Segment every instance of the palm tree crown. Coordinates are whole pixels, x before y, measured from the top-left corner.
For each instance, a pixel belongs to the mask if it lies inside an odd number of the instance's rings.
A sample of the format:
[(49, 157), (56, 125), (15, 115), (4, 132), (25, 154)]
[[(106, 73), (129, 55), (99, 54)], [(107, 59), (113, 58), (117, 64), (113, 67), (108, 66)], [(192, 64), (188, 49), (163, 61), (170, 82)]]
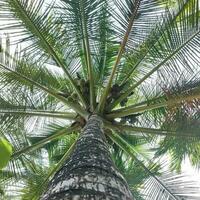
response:
[(0, 28), (5, 34), (0, 39), (0, 136), (10, 142), (14, 152), (6, 168), (0, 170), (0, 194), (4, 198), (35, 200), (45, 191), (49, 181), (61, 167), (70, 154), (79, 136), (80, 131), (85, 125), (92, 114), (96, 114), (102, 118), (104, 126), (104, 130), (111, 154), (116, 166), (126, 178), (135, 199), (141, 200), (168, 199), (198, 199), (199, 189), (193, 182), (180, 175), (182, 162), (188, 157), (194, 167), (199, 167), (200, 163), (200, 125), (199, 116), (200, 94), (199, 69), (200, 47), (200, 4), (198, 0), (82, 0), (0, 0)]

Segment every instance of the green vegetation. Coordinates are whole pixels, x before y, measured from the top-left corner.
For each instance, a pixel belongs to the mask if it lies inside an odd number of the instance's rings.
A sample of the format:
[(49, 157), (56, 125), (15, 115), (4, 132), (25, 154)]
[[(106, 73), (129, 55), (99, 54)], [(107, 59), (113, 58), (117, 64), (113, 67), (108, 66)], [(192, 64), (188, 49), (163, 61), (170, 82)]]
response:
[(195, 194), (200, 196), (199, 185), (181, 173), (182, 164), (185, 159), (189, 159), (193, 167), (198, 169), (200, 165), (200, 59), (200, 5), (199, 0), (93, 0), (0, 0), (0, 31), (6, 34), (0, 35), (0, 167), (0, 198), (7, 199), (37, 200), (46, 189), (48, 183), (69, 156), (81, 132), (91, 114), (98, 114), (104, 120), (104, 131), (112, 157), (117, 167), (127, 180), (135, 200), (178, 199), (195, 200)]
[(8, 164), (10, 158), (12, 154), (12, 147), (9, 143), (8, 141), (3, 138), (0, 138), (0, 169), (4, 168), (5, 166), (6, 168), (7, 162)]

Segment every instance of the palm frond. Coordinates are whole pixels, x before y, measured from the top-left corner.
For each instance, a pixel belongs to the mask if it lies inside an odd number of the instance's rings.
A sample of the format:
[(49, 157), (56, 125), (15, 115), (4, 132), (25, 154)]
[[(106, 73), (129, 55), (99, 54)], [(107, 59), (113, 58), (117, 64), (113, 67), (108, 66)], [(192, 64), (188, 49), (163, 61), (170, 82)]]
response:
[[(27, 76), (29, 74), (23, 74), (24, 71), (18, 71), (18, 69), (13, 69), (4, 65), (5, 64), (0, 64), (0, 65), (3, 70), (3, 72), (5, 72), (4, 69), (5, 70), (11, 73), (4, 73), (3, 73), (2, 77), (4, 77), (3, 80), (4, 81), (8, 80), (7, 81), (7, 82), (12, 84), (15, 85), (15, 83), (24, 83), (24, 81), (27, 85), (27, 83), (33, 87), (34, 86), (38, 89), (39, 89), (54, 97), (71, 106), (72, 105), (74, 105), (78, 111), (78, 113), (82, 110), (80, 106), (79, 105), (75, 106), (75, 103), (72, 102), (67, 100), (66, 98), (61, 95), (55, 90), (42, 85), (36, 81), (32, 79)], [(12, 82), (10, 82), (10, 77), (12, 80)], [(13, 82), (14, 80), (14, 84)], [(6, 87), (6, 84), (5, 85)]]
[[(181, 62), (181, 66), (188, 70), (191, 70), (192, 61), (197, 61), (199, 57), (198, 55), (199, 23), (199, 15), (197, 14), (199, 10), (199, 5), (197, 1), (191, 0), (185, 8), (179, 13), (178, 18), (174, 13), (170, 13), (168, 17), (163, 20), (167, 23), (167, 27), (165, 24), (163, 29), (162, 24), (158, 27), (158, 31), (161, 32), (161, 36), (157, 42), (148, 51), (148, 53), (140, 64), (140, 66), (145, 66), (146, 69), (142, 68), (143, 72), (141, 70), (139, 74), (144, 76), (142, 77), (134, 77), (133, 81), (134, 83), (129, 89), (118, 98), (110, 108), (115, 106), (128, 96), (131, 92), (145, 81), (154, 74), (154, 72), (158, 71), (161, 67), (166, 69), (174, 69), (178, 70)], [(190, 51), (186, 51), (186, 49), (192, 49), (193, 54), (190, 53)], [(173, 21), (175, 16), (177, 20)], [(151, 63), (150, 65), (146, 65), (147, 63)], [(187, 62), (185, 61), (187, 57)], [(157, 59), (154, 58), (157, 57)]]
[(63, 126), (61, 130), (57, 130), (57, 132), (45, 138), (44, 138), (38, 142), (33, 144), (33, 145), (26, 147), (16, 152), (14, 152), (14, 154), (12, 156), (13, 159), (18, 157), (23, 154), (26, 154), (38, 149), (39, 148), (43, 147), (46, 143), (51, 142), (53, 140), (59, 139), (61, 137), (66, 134), (67, 134), (71, 133), (80, 129), (79, 127), (74, 127), (68, 128), (64, 127), (63, 129)]
[(131, 5), (130, 13), (128, 15), (128, 22), (125, 34), (122, 40), (119, 51), (118, 52), (115, 63), (114, 63), (111, 74), (108, 80), (108, 82), (102, 95), (100, 99), (99, 105), (98, 106), (98, 110), (101, 112), (103, 112), (105, 106), (106, 100), (107, 97), (111, 89), (112, 82), (116, 72), (118, 64), (120, 63), (120, 60), (122, 56), (123, 52), (127, 42), (133, 25), (135, 17), (136, 17), (138, 9), (140, 5), (141, 0), (137, 0), (133, 2), (135, 3), (134, 5), (132, 1), (129, 2)]
[[(109, 10), (108, 3), (104, 0), (80, 0), (75, 2), (64, 0), (61, 4), (59, 1), (57, 10), (61, 13), (59, 17), (61, 19), (59, 23), (64, 24), (64, 28), (67, 38), (70, 42), (70, 45), (74, 47), (76, 52), (82, 59), (82, 69), (84, 73), (87, 72), (87, 76), (86, 77), (90, 82), (91, 101), (93, 101), (93, 108), (95, 104), (95, 97), (94, 88), (96, 83), (94, 83), (95, 77), (98, 77), (97, 71), (100, 70), (98, 69), (103, 67), (96, 65), (97, 60), (96, 60), (100, 53), (104, 51), (103, 56), (105, 55), (105, 46), (107, 42), (106, 38), (105, 38), (110, 31), (108, 27), (104, 22), (108, 23), (108, 15), (105, 11)], [(104, 31), (102, 27), (106, 29)], [(104, 59), (102, 56), (101, 60)]]
[[(116, 166), (126, 179), (129, 185), (133, 195), (136, 200), (145, 200), (145, 196), (141, 191), (145, 182), (149, 177), (149, 174), (145, 173), (145, 170), (136, 162), (131, 157), (126, 154), (115, 144), (111, 147), (111, 152)], [(158, 174), (159, 165), (155, 166), (149, 166), (149, 168), (151, 168), (153, 173), (158, 175), (159, 173)], [(134, 147), (138, 145), (136, 144), (134, 144)]]
[[(175, 109), (179, 107), (187, 107), (191, 109), (198, 109), (199, 89), (199, 72), (197, 71), (195, 75), (193, 75), (185, 73), (181, 74), (174, 73), (174, 75), (176, 74), (176, 78), (172, 77), (173, 78), (169, 77), (168, 78), (167, 80), (161, 78), (160, 77), (156, 83), (157, 87), (152, 86), (152, 90), (150, 87), (146, 86), (142, 92), (141, 95), (147, 101), (141, 102), (138, 105), (128, 106), (124, 108), (118, 109), (108, 114), (108, 118), (113, 116), (117, 117), (124, 116), (136, 113), (141, 113), (150, 110), (162, 108), (165, 109)], [(165, 76), (167, 74), (162, 72), (161, 76)]]
[[(182, 198), (191, 199), (191, 198), (195, 199), (195, 193), (199, 195), (199, 187), (195, 187), (197, 186), (193, 184), (195, 183), (189, 184), (192, 182), (190, 181), (189, 180), (188, 184), (183, 185), (181, 184), (185, 182), (184, 181), (180, 179), (182, 178), (180, 175), (178, 179), (178, 177), (174, 176), (168, 176), (168, 180), (167, 178), (164, 179), (160, 177), (155, 175), (155, 173), (151, 171), (153, 170), (145, 166), (145, 165), (141, 160), (137, 158), (134, 150), (125, 140), (121, 138), (118, 134), (113, 133), (109, 135), (112, 140), (125, 152), (131, 157), (144, 169), (146, 173), (150, 175), (151, 178), (147, 181), (145, 188), (147, 190), (144, 195), (148, 195), (146, 199), (160, 199), (164, 198), (167, 199), (174, 199), (178, 200)], [(194, 190), (192, 195), (187, 193), (187, 191), (191, 191), (191, 186), (193, 190)], [(173, 181), (174, 177), (175, 177), (177, 178)], [(155, 194), (155, 187), (157, 191)]]
[[(116, 9), (112, 9), (110, 12), (114, 22), (113, 24), (113, 28), (115, 31), (116, 36), (118, 40), (122, 40), (124, 36), (126, 33), (128, 25), (130, 24), (131, 28), (126, 47), (125, 51), (134, 50), (138, 49), (138, 45), (142, 43), (150, 33), (151, 31), (161, 19), (160, 16), (165, 13), (165, 11), (168, 1), (162, 1), (162, 3), (156, 0), (144, 1), (129, 0), (125, 1), (114, 0), (112, 6)], [(136, 7), (137, 7), (137, 3), (140, 3), (138, 4), (137, 13), (132, 13), (134, 12)], [(131, 23), (132, 18), (134, 18), (134, 23), (131, 25), (130, 21)]]
[[(150, 128), (133, 126), (129, 125), (123, 125), (119, 123), (115, 123), (114, 125), (106, 124), (106, 128), (110, 128), (116, 131), (125, 132), (129, 135), (135, 135), (148, 134), (154, 136), (166, 136), (174, 138), (172, 137), (177, 137), (177, 140), (180, 140), (178, 139), (179, 137), (186, 138), (197, 138), (197, 140), (200, 136), (199, 131), (198, 133), (198, 128), (195, 130), (191, 130), (191, 127), (188, 126), (188, 122), (187, 125), (183, 122), (181, 123), (185, 125), (186, 126), (179, 126), (179, 129), (175, 129), (172, 125), (171, 128), (169, 124), (168, 126), (162, 126), (162, 128), (160, 129)], [(185, 129), (186, 127), (187, 126), (187, 129)], [(168, 123), (170, 124), (170, 122)]]
[[(137, 69), (140, 64), (148, 53), (149, 49), (153, 47), (162, 36), (163, 32), (159, 30), (158, 29), (158, 25), (159, 27), (161, 22), (162, 26), (161, 29), (164, 30), (168, 25), (169, 27), (169, 21), (164, 20), (162, 19), (169, 18), (168, 20), (171, 20), (171, 24), (172, 23), (177, 20), (177, 19), (183, 10), (187, 7), (190, 2), (190, 0), (185, 0), (187, 1), (178, 1), (173, 3), (176, 4), (172, 6), (177, 7), (177, 9), (169, 9), (168, 5), (170, 4), (170, 1), (163, 1), (163, 3), (167, 6), (164, 12), (158, 12), (161, 17), (155, 17), (154, 22), (152, 27), (148, 27), (147, 29), (151, 28), (149, 33), (148, 34), (146, 39), (140, 42), (136, 50), (132, 50), (125, 54), (125, 63), (124, 63), (118, 78), (120, 82), (121, 79), (122, 81), (121, 85), (122, 84), (126, 83), (130, 77), (136, 77), (138, 76), (137, 71), (141, 72)], [(174, 12), (174, 16), (170, 18), (169, 19), (170, 11), (172, 12), (173, 11)], [(158, 4), (159, 6), (158, 2), (156, 2), (152, 3), (151, 1), (150, 5)], [(155, 11), (158, 9), (155, 9), (151, 8), (150, 11)], [(146, 32), (145, 28), (144, 34)]]
[[(42, 169), (41, 167), (37, 166), (37, 167), (32, 174), (30, 169), (29, 171), (28, 171), (26, 179), (25, 178), (26, 185), (22, 190), (22, 199), (25, 200), (39, 200), (40, 198), (40, 197), (45, 190), (49, 182), (51, 177), (60, 169), (68, 157), (74, 146), (75, 142), (70, 145), (70, 146), (64, 154), (59, 160), (56, 164), (56, 165), (51, 168), (47, 171), (46, 169)], [(35, 170), (38, 170), (39, 168), (39, 172)]]
[(47, 57), (46, 60), (50, 56), (56, 64), (57, 66), (61, 67), (67, 76), (71, 84), (75, 90), (83, 104), (86, 105), (86, 103), (77, 85), (72, 77), (69, 72), (67, 68), (65, 60), (65, 51), (61, 51), (67, 49), (62, 45), (65, 44), (66, 46), (66, 42), (62, 43), (58, 43), (58, 41), (61, 41), (62, 37), (61, 33), (62, 33), (60, 25), (56, 21), (53, 16), (52, 10), (52, 6), (44, 6), (45, 1), (43, 0), (39, 2), (35, 0), (30, 2), (27, 1), (17, 0), (12, 1), (8, 0), (6, 1), (1, 1), (0, 3), (3, 13), (11, 17), (10, 19), (19, 20), (13, 24), (11, 23), (2, 28), (5, 30), (8, 29), (22, 29), (21, 34), (23, 37), (22, 41), (31, 42), (28, 47), (29, 53), (30, 51), (38, 58), (37, 54)]

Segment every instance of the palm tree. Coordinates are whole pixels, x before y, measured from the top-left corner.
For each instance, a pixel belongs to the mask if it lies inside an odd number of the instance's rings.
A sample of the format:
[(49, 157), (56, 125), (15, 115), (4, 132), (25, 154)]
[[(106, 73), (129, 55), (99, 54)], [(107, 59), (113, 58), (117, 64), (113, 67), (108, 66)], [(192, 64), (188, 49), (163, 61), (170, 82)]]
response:
[[(194, 194), (199, 194), (198, 185), (178, 174), (181, 170), (181, 166), (185, 158), (189, 158), (193, 166), (199, 167), (200, 161), (199, 107), (200, 91), (199, 73), (200, 43), (200, 5), (198, 0), (165, 0), (57, 0), (53, 1), (45, 0), (0, 0), (0, 8), (1, 30), (8, 33), (0, 39), (0, 85), (1, 89), (0, 100), (0, 136), (9, 141), (12, 145), (14, 152), (7, 167), (0, 172), (0, 192), (4, 199), (68, 199), (152, 199), (199, 199)], [(170, 158), (169, 169), (167, 163)]]

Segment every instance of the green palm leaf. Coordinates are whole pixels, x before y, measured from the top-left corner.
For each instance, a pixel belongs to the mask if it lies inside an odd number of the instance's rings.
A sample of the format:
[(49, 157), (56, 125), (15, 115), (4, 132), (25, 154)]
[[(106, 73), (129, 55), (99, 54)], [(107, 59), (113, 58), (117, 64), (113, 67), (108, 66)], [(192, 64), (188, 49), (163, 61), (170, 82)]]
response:
[[(190, 194), (188, 194), (186, 190), (191, 191), (191, 187), (192, 187), (194, 191), (198, 193), (199, 188), (194, 185), (194, 183), (191, 184), (191, 180), (186, 184), (184, 180), (182, 180), (183, 176), (176, 176), (167, 172), (165, 172), (162, 176), (164, 177), (161, 177), (157, 176), (155, 172), (151, 169), (153, 168), (148, 168), (141, 160), (136, 157), (137, 155), (136, 151), (134, 149), (128, 142), (118, 135), (114, 133), (113, 133), (109, 135), (112, 140), (128, 155), (132, 157), (137, 164), (143, 169), (145, 173), (147, 173), (150, 178), (146, 180), (145, 190), (144, 195), (147, 195), (147, 198), (158, 199), (158, 198), (175, 199), (186, 198), (190, 198)], [(139, 176), (141, 181), (144, 179), (143, 176)], [(177, 178), (173, 181), (174, 177), (176, 177)], [(185, 183), (183, 187), (182, 183)], [(164, 168), (164, 165), (161, 167)], [(148, 189), (151, 188), (150, 190)], [(195, 200), (195, 195), (194, 198)]]
[[(182, 66), (189, 70), (192, 70), (189, 66), (192, 61), (198, 59), (198, 54), (194, 54), (186, 53), (182, 53), (185, 48), (191, 49), (192, 48), (194, 53), (194, 51), (198, 52), (199, 24), (197, 24), (199, 21), (199, 16), (197, 13), (199, 5), (197, 1), (189, 1), (188, 5), (180, 12), (178, 16), (170, 13), (168, 17), (163, 20), (166, 21), (166, 24), (158, 26), (158, 31), (161, 35), (156, 42), (148, 51), (148, 53), (144, 58), (142, 58), (144, 62), (140, 62), (140, 66), (146, 66), (147, 72), (145, 69), (145, 74), (142, 78), (138, 77), (133, 78), (137, 81), (123, 94), (118, 98), (112, 106), (112, 108), (115, 106), (125, 98), (137, 87), (150, 77), (153, 73), (157, 71), (162, 67), (167, 69), (171, 68), (172, 69), (177, 69), (173, 66), (179, 66), (178, 63), (180, 62)], [(153, 42), (155, 42), (156, 34), (153, 33), (152, 36)], [(183, 63), (182, 60), (186, 60), (184, 59), (188, 58), (186, 63)], [(151, 63), (150, 65), (146, 65), (145, 63)], [(182, 32), (183, 28), (186, 35)], [(191, 22), (191, 15), (193, 20)], [(177, 19), (174, 22), (174, 18)], [(148, 44), (146, 48), (148, 49)], [(157, 59), (154, 58), (157, 57)]]

